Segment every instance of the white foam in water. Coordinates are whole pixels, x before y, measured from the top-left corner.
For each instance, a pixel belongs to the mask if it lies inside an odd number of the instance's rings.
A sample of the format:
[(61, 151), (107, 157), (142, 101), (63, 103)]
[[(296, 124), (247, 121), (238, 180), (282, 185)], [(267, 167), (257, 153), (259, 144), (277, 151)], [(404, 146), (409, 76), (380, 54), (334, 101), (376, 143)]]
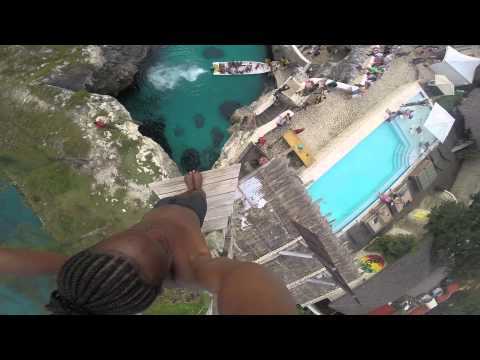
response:
[(156, 89), (160, 90), (173, 89), (178, 83), (182, 79), (186, 80), (190, 82), (196, 81), (199, 76), (207, 71), (195, 65), (180, 65), (170, 66), (161, 64), (152, 68), (148, 71), (147, 76), (148, 80), (154, 85)]

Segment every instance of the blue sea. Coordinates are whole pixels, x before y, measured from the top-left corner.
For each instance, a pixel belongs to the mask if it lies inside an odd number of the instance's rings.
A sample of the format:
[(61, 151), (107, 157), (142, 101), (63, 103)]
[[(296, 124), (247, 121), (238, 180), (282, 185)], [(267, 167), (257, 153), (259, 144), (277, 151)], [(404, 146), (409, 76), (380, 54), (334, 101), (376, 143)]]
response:
[[(14, 248), (43, 249), (50, 248), (55, 245), (53, 241), (43, 228), (40, 220), (27, 205), (18, 190), (7, 182), (0, 179), (0, 248), (10, 247)], [(46, 314), (44, 307), (55, 284), (54, 277), (15, 278), (7, 275), (0, 275), (0, 314), (7, 315), (27, 315)]]

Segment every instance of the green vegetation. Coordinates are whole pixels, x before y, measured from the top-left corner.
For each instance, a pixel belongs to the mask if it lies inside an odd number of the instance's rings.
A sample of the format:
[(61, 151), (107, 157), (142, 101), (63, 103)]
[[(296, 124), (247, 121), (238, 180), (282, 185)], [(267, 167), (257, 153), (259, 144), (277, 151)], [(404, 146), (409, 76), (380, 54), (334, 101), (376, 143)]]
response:
[(428, 233), (433, 239), (432, 254), (434, 261), (446, 263), (450, 268), (453, 275), (462, 279), (476, 279), (480, 274), (480, 193), (476, 193), (473, 197), (473, 203), (468, 207), (461, 203), (448, 202), (431, 210), (429, 222), (426, 226)]
[[(125, 229), (141, 219), (148, 208), (125, 203), (127, 179), (136, 179), (143, 183), (150, 182), (150, 175), (136, 173), (137, 166), (135, 156), (138, 142), (129, 140), (117, 129), (111, 129), (113, 140), (122, 145), (119, 149), (122, 162), (119, 176), (116, 180), (118, 187), (113, 197), (119, 201), (114, 202), (104, 186), (98, 186), (90, 174), (79, 170), (77, 165), (89, 159), (90, 143), (83, 138), (84, 133), (73, 120), (71, 110), (86, 103), (91, 94), (85, 91), (76, 91), (63, 108), (53, 107), (53, 98), (61, 92), (58, 88), (33, 84), (58, 66), (85, 65), (80, 47), (72, 45), (46, 46), (0, 46), (0, 142), (0, 178), (15, 183), (32, 209), (44, 223), (47, 231), (57, 243), (48, 249), (72, 254), (94, 244), (112, 234)], [(153, 314), (194, 314), (205, 313), (209, 304), (209, 295), (192, 294), (187, 291), (167, 290), (147, 312)], [(32, 240), (39, 235), (26, 226), (17, 232), (28, 248), (35, 248)], [(108, 115), (99, 111), (97, 115)]]
[(16, 182), (35, 212), (43, 219), (49, 232), (63, 247), (64, 251), (69, 253), (92, 244), (106, 235), (124, 229), (140, 219), (146, 209), (132, 208), (122, 203), (126, 192), (117, 193), (122, 197), (115, 205), (107, 201), (108, 196), (104, 188), (99, 187), (93, 189), (94, 180), (91, 176), (79, 173), (71, 162), (83, 158), (88, 154), (90, 144), (82, 138), (81, 131), (69, 117), (68, 113), (61, 112), (35, 111), (15, 104), (5, 99), (0, 99), (0, 113), (2, 117), (0, 123), (0, 164), (5, 174), (12, 180)]
[[(138, 171), (139, 167), (137, 161), (137, 157), (139, 144), (136, 140), (124, 138), (121, 138), (118, 150), (121, 163), (118, 169), (120, 174), (127, 179), (134, 180), (136, 183), (144, 185), (152, 183), (156, 177), (157, 178), (159, 169), (152, 161), (152, 156), (147, 156), (144, 163), (148, 168), (153, 170), (153, 174)], [(113, 132), (119, 132), (116, 128)]]
[(467, 289), (462, 290), (454, 294), (448, 301), (441, 304), (435, 308), (429, 313), (432, 315), (476, 315), (480, 314), (480, 285), (478, 284), (472, 286)]
[(433, 309), (432, 314), (458, 315), (471, 315), (480, 313), (480, 192), (472, 196), (473, 203), (468, 207), (461, 203), (448, 202), (431, 210), (429, 222), (426, 227), (429, 236), (433, 237), (432, 256), (434, 261), (448, 266), (453, 277), (462, 283), (464, 289), (458, 293), (454, 294), (450, 300)]
[[(84, 105), (89, 98), (90, 97), (90, 93), (88, 91), (84, 90), (79, 90), (74, 93), (69, 100), (68, 106), (72, 107)], [(99, 117), (102, 114), (98, 114)]]
[(146, 315), (201, 315), (206, 314), (210, 304), (210, 297), (207, 293), (203, 292), (199, 294), (196, 294), (179, 289), (165, 289), (163, 293), (153, 305), (148, 310), (143, 313)]
[(412, 251), (415, 247), (416, 243), (416, 239), (413, 235), (401, 234), (395, 235), (385, 235), (375, 238), (373, 244), (372, 244), (366, 248), (367, 251), (380, 252), (388, 263), (391, 263)]
[(18, 81), (28, 83), (40, 80), (49, 74), (59, 66), (72, 66), (73, 63), (77, 66), (92, 66), (86, 63), (85, 57), (82, 53), (80, 45), (23, 45), (21, 46), (0, 46), (0, 59), (4, 59), (7, 66), (0, 66), (0, 75), (14, 78)]
[[(53, 87), (32, 85), (32, 79), (59, 64), (70, 63), (82, 63), (81, 50), (78, 46), (0, 46), (0, 75), (2, 79), (0, 86), (0, 166), (7, 178), (16, 183), (30, 205), (44, 222), (47, 230), (60, 245), (63, 252), (70, 253), (88, 246), (115, 232), (122, 230), (140, 219), (146, 209), (124, 204), (126, 191), (117, 192), (119, 202), (113, 203), (109, 201), (109, 195), (103, 187), (94, 187), (95, 182), (92, 176), (78, 171), (78, 165), (87, 160), (90, 149), (90, 143), (83, 138), (84, 134), (71, 118), (72, 114), (69, 110), (75, 106), (84, 104), (91, 95), (85, 91), (77, 91), (63, 109), (53, 108), (53, 98), (60, 94), (60, 90)], [(40, 66), (45, 63), (49, 66)]]

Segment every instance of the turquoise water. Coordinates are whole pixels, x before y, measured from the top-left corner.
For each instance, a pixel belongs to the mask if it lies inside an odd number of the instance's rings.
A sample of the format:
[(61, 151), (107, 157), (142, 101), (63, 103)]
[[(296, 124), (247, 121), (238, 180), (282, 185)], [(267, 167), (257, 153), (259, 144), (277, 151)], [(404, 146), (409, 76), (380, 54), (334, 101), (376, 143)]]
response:
[[(266, 75), (232, 76), (213, 76), (210, 71), (213, 61), (245, 60), (263, 61), (267, 56), (266, 46), (252, 45), (172, 45), (160, 49), (155, 52), (136, 89), (130, 93), (122, 95), (120, 99), (134, 119), (149, 126), (149, 134), (143, 133), (150, 136), (160, 143), (178, 165), (184, 170), (195, 166), (203, 170), (209, 169), (217, 159), (221, 150), (229, 135), (227, 131), (230, 125), (229, 118), (234, 109), (253, 102), (263, 92)], [(185, 155), (188, 149), (194, 149), (189, 151), (190, 156)]]
[[(406, 108), (414, 111), (412, 120), (399, 116), (388, 122), (382, 124), (308, 188), (308, 192), (314, 201), (318, 201), (322, 212), (330, 221), (334, 231), (338, 231), (347, 225), (378, 198), (378, 194), (387, 190), (422, 154), (425, 150), (425, 145), (431, 145), (436, 141), (432, 134), (427, 130), (423, 126), (431, 111), (430, 106), (413, 105)], [(406, 102), (413, 103), (426, 99), (420, 92)]]
[(318, 201), (323, 214), (331, 221), (333, 230), (338, 231), (378, 198), (378, 192), (384, 192), (408, 167), (408, 146), (402, 141), (393, 124), (385, 122), (374, 131), (328, 171), (308, 188), (308, 192), (312, 199)]
[[(54, 246), (53, 242), (46, 232), (43, 230), (41, 221), (25, 203), (22, 197), (14, 187), (0, 180), (0, 247), (7, 247), (18, 248), (16, 247), (42, 249)], [(15, 278), (8, 276), (0, 276), (0, 314), (14, 315), (31, 314), (46, 314), (44, 307), (55, 284), (53, 277)]]

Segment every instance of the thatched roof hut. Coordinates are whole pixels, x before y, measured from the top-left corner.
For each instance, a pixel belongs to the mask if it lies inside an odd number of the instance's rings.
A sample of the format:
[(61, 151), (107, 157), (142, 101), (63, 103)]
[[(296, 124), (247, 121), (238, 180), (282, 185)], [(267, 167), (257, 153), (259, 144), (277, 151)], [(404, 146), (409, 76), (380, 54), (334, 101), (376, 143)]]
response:
[(241, 180), (239, 186), (242, 196), (236, 203), (237, 212), (232, 221), (234, 229), (234, 257), (242, 260), (259, 262), (279, 275), (287, 285), (299, 304), (304, 304), (337, 288), (324, 271), (324, 267), (313, 255), (290, 220), (295, 220), (317, 235), (346, 281), (352, 281), (360, 276), (347, 243), (341, 241), (332, 232), (328, 221), (321, 214), (318, 205), (310, 199), (302, 182), (293, 169), (289, 168), (286, 159), (274, 159)]

